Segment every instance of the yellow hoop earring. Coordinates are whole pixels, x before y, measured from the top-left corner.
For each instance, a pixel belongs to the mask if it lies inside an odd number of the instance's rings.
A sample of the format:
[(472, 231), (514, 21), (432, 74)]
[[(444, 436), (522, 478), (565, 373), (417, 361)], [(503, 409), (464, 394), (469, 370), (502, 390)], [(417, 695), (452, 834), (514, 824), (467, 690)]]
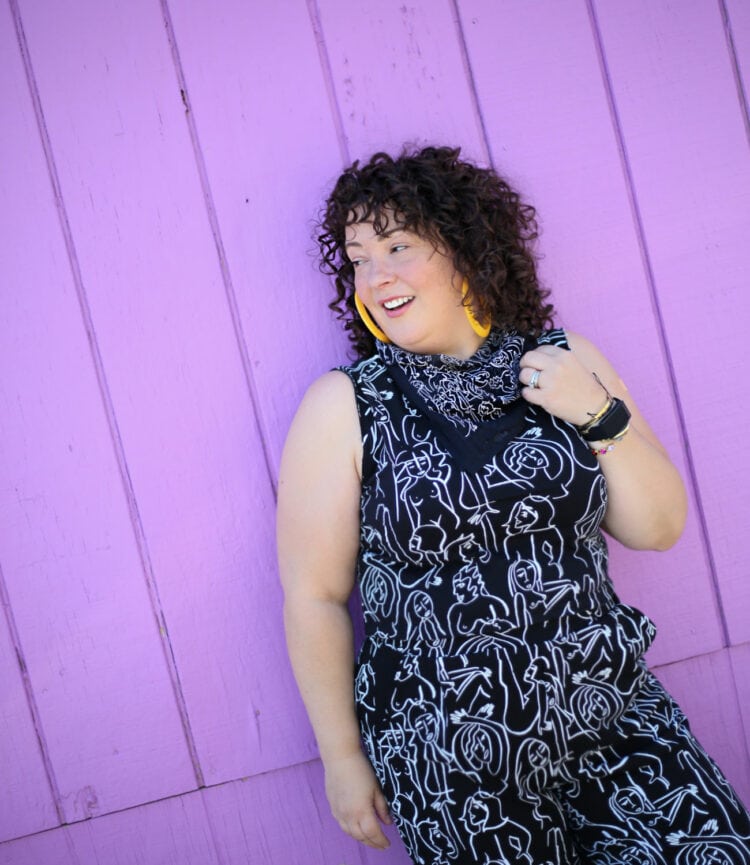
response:
[(369, 312), (355, 292), (354, 297), (355, 307), (368, 331), (378, 340), (385, 343), (391, 342), (384, 332), (376, 325)]
[[(491, 327), (491, 321), (486, 324), (481, 324), (475, 316), (470, 306), (464, 303), (464, 309), (468, 320), (473, 330), (480, 338), (484, 338), (489, 334)], [(462, 298), (465, 300), (469, 290), (468, 278), (464, 278), (462, 285)]]

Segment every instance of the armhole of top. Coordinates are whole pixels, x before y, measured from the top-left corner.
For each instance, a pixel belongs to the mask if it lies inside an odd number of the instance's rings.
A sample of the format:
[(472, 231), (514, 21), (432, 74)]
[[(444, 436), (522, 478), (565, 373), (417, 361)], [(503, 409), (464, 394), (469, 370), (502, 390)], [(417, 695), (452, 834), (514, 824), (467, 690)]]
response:
[(366, 419), (363, 412), (365, 407), (358, 384), (358, 378), (356, 374), (358, 366), (336, 366), (333, 370), (344, 373), (348, 378), (352, 386), (359, 423), (361, 448), (362, 448), (361, 485), (365, 484), (372, 475), (374, 468), (374, 463), (368, 445), (369, 431)]

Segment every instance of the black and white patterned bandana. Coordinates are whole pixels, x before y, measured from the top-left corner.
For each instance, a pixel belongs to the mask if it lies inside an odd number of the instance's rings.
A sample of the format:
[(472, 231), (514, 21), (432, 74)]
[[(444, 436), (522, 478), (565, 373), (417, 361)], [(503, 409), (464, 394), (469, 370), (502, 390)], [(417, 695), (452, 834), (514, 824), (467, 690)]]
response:
[(473, 356), (465, 360), (446, 355), (433, 355), (412, 353), (392, 343), (376, 342), (377, 352), (397, 380), (406, 381), (430, 411), (447, 420), (465, 435), (474, 433), (479, 426), (502, 416), (510, 404), (516, 402), (520, 395), (519, 373), (521, 356), (525, 349), (525, 338), (516, 332), (493, 329), (486, 340)]

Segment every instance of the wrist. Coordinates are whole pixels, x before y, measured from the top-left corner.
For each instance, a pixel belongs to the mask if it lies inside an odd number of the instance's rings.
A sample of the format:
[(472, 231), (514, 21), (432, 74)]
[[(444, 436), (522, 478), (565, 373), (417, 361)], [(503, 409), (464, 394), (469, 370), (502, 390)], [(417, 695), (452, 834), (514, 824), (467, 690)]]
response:
[(580, 434), (584, 433), (597, 424), (610, 408), (612, 404), (613, 398), (611, 394), (595, 372), (590, 373), (598, 386), (598, 391), (603, 391), (605, 396), (603, 402), (598, 410), (594, 412), (586, 412), (587, 418), (580, 424), (574, 423)]
[(594, 456), (600, 456), (605, 455), (613, 450), (617, 444), (619, 444), (629, 431), (630, 425), (629, 420), (625, 427), (619, 432), (610, 438), (603, 439), (592, 441), (586, 440), (590, 450)]
[(609, 397), (604, 412), (597, 418), (581, 427), (577, 427), (579, 434), (588, 443), (608, 441), (617, 441), (625, 435), (629, 428), (631, 414), (623, 399)]
[(359, 735), (354, 739), (326, 744), (319, 743), (319, 752), (321, 760), (325, 766), (330, 766), (362, 756), (362, 751)]
[(604, 416), (612, 404), (612, 399), (608, 394), (601, 406), (596, 412), (586, 412), (587, 418), (583, 423), (574, 425), (581, 435), (598, 423), (600, 419)]

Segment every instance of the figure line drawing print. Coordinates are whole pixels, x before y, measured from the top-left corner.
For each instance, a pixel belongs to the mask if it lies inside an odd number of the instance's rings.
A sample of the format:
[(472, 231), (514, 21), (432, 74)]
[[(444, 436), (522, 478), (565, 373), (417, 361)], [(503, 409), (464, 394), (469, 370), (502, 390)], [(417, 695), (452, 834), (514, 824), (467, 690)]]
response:
[[(393, 820), (414, 863), (665, 865), (739, 865), (750, 862), (750, 818), (723, 775), (694, 738), (682, 711), (644, 664), (656, 630), (646, 614), (620, 600), (610, 578), (604, 529), (630, 547), (665, 549), (677, 540), (684, 524), (685, 490), (671, 461), (608, 361), (591, 342), (554, 325), (552, 307), (537, 280), (533, 253), (534, 213), (495, 171), (463, 160), (458, 149), (430, 147), (355, 163), (341, 175), (328, 199), (320, 230), (321, 255), (336, 281), (338, 309), (359, 359), (327, 374), (310, 388), (292, 426), (283, 459), (279, 497), (279, 550), (290, 655), (319, 745), (332, 812), (351, 836), (381, 850), (388, 844), (379, 822)], [(354, 585), (359, 585), (366, 637), (355, 662), (346, 602)], [(301, 490), (321, 490), (313, 503)]]

